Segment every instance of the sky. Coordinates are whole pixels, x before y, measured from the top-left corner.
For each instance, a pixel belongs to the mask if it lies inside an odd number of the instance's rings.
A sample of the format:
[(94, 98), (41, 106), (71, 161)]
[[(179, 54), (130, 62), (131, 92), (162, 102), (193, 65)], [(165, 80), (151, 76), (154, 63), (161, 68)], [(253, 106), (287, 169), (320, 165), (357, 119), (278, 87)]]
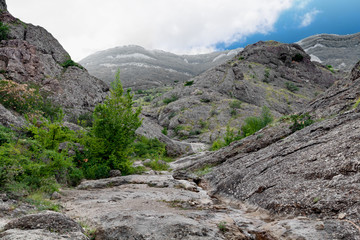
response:
[(295, 42), (312, 35), (323, 33), (338, 34), (349, 34), (360, 32), (360, 0), (226, 0), (78, 0), (7, 0), (8, 9), (11, 14), (25, 22), (44, 27), (51, 33), (69, 53), (73, 60), (78, 61), (95, 52), (118, 46), (129, 45), (139, 45), (149, 49), (158, 49), (180, 54), (195, 54), (242, 47), (261, 40), (274, 40), (287, 43)]

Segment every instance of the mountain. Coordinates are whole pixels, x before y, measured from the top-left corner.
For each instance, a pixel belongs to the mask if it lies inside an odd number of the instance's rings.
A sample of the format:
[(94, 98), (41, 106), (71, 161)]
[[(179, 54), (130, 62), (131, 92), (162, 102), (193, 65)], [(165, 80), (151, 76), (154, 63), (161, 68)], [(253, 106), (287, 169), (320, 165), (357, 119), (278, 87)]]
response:
[(248, 116), (259, 116), (263, 106), (267, 106), (275, 118), (298, 111), (315, 97), (331, 86), (336, 79), (331, 71), (319, 64), (310, 61), (310, 56), (305, 53), (298, 44), (284, 44), (272, 41), (260, 42), (248, 46), (241, 52), (230, 60), (213, 68), (183, 84), (179, 84), (172, 90), (153, 100), (151, 105), (143, 107), (143, 114), (150, 117), (169, 130), (168, 135), (174, 138), (211, 143), (225, 134), (227, 126), (237, 132)]
[(72, 61), (69, 55), (55, 38), (47, 31), (44, 28), (25, 23), (11, 15), (7, 10), (5, 1), (3, 0), (0, 3), (1, 12), (0, 17), (0, 21), (9, 26), (10, 31), (7, 40), (2, 40), (0, 44), (0, 78), (13, 81), (19, 84), (25, 84), (35, 86), (42, 92), (46, 92), (53, 103), (58, 104), (64, 108), (65, 112), (77, 115), (87, 112), (93, 108), (96, 104), (103, 101), (109, 90), (109, 86), (102, 81), (92, 76), (80, 65)]
[(109, 83), (113, 82), (116, 71), (120, 69), (122, 82), (125, 88), (131, 88), (134, 90), (143, 90), (157, 87), (170, 86), (174, 85), (178, 82), (183, 82), (205, 71), (210, 68), (222, 63), (236, 55), (242, 49), (237, 49), (229, 51), (216, 52), (207, 54), (193, 55), (179, 55), (159, 50), (148, 50), (142, 47), (133, 45), (118, 47), (98, 52), (87, 57), (79, 62), (88, 69), (91, 74)]
[(301, 40), (297, 43), (311, 56), (311, 60), (319, 62), (325, 65), (330, 65), (334, 68), (346, 71), (350, 71), (359, 59), (360, 55), (360, 32), (355, 34), (347, 35), (323, 34), (315, 35)]
[[(181, 159), (174, 163), (172, 167), (177, 170), (173, 177), (180, 179), (192, 179), (196, 182), (200, 182), (211, 190), (213, 197), (220, 199), (226, 199), (234, 205), (242, 203), (252, 204), (264, 208), (273, 213), (280, 214), (292, 214), (322, 219), (322, 226), (316, 230), (323, 231), (323, 239), (360, 239), (359, 225), (360, 213), (360, 156), (359, 152), (360, 146), (359, 136), (360, 128), (360, 61), (353, 69), (349, 76), (337, 82), (323, 94), (305, 106), (299, 114), (309, 114), (316, 121), (311, 125), (295, 132), (290, 129), (294, 122), (286, 120), (279, 121), (272, 126), (265, 128), (253, 135), (232, 144), (216, 152), (209, 152)], [(207, 167), (207, 174), (200, 179), (192, 173)], [(324, 236), (336, 229), (329, 238)], [(310, 237), (308, 239), (319, 239)]]

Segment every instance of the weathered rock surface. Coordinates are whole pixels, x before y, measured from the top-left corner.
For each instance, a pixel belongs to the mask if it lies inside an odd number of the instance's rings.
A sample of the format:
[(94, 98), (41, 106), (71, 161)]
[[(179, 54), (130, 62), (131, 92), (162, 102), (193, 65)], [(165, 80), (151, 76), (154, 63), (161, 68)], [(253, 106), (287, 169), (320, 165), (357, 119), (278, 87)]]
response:
[(26, 215), (11, 221), (4, 226), (3, 230), (0, 234), (0, 238), (8, 240), (17, 239), (36, 239), (73, 239), (84, 240), (89, 239), (82, 233), (84, 232), (80, 225), (73, 220), (66, 216), (60, 213), (54, 212), (46, 212), (35, 214)]
[(119, 68), (121, 72), (121, 79), (125, 88), (131, 88), (134, 90), (146, 90), (151, 88), (167, 86), (173, 86), (178, 82), (182, 83), (191, 78), (213, 67), (230, 59), (238, 53), (241, 49), (237, 49), (206, 54), (192, 55), (179, 55), (159, 50), (148, 50), (136, 45), (130, 45), (128, 46), (118, 47), (98, 52), (87, 57), (80, 61), (89, 71), (93, 75), (109, 83), (114, 82), (114, 75)]
[[(153, 105), (144, 109), (144, 114), (149, 115), (156, 119), (159, 124), (169, 130), (169, 136), (182, 139), (187, 138), (189, 142), (201, 141), (207, 143), (211, 143), (226, 132), (226, 126), (238, 130), (247, 116), (260, 115), (262, 106), (268, 106), (275, 117), (298, 111), (306, 104), (317, 95), (333, 84), (335, 78), (329, 70), (310, 61), (310, 57), (297, 44), (283, 44), (271, 41), (268, 42), (261, 42), (248, 46), (229, 62), (218, 66), (207, 71), (201, 75), (192, 79), (193, 83), (189, 86), (180, 85), (153, 101)], [(293, 86), (298, 89), (291, 92), (289, 86)], [(241, 101), (241, 105), (234, 105), (235, 100)], [(168, 104), (164, 103), (164, 100), (174, 99)]]
[(213, 239), (339, 239), (344, 235), (343, 230), (352, 224), (344, 221), (330, 220), (322, 221), (301, 217), (279, 218), (273, 216), (266, 211), (249, 205), (226, 201), (222, 202), (217, 199), (210, 198), (202, 188), (189, 181), (173, 179), (171, 175), (154, 175), (140, 176), (135, 175), (129, 176), (83, 182), (76, 190), (63, 190), (63, 197), (60, 201), (67, 215), (77, 219), (96, 229), (95, 239)]
[(319, 62), (325, 65), (331, 65), (336, 69), (340, 69), (346, 71), (350, 71), (357, 62), (358, 62), (360, 53), (360, 33), (353, 34), (345, 35), (325, 34), (321, 34), (308, 37), (299, 41), (298, 44), (310, 55), (312, 60)]
[(25, 123), (25, 119), (18, 114), (7, 109), (2, 105), (0, 103), (0, 124), (1, 124), (7, 127), (20, 127), (24, 125)]
[(42, 27), (26, 24), (15, 18), (8, 11), (3, 11), (0, 16), (0, 20), (10, 26), (10, 39), (1, 41), (0, 46), (0, 67), (5, 78), (21, 83), (29, 83), (38, 85), (40, 89), (50, 93), (50, 97), (54, 102), (64, 107), (66, 111), (76, 115), (83, 113), (90, 110), (98, 103), (104, 99), (109, 89), (108, 85), (96, 78), (92, 76), (84, 69), (77, 67), (63, 67), (60, 65), (70, 58), (69, 54), (67, 53), (55, 38)]
[(350, 78), (337, 82), (325, 93), (311, 103), (303, 112), (307, 112), (322, 120), (292, 134), (286, 125), (280, 125), (264, 129), (254, 135), (244, 139), (214, 153), (206, 153), (196, 158), (183, 158), (172, 164), (173, 169), (180, 169), (173, 175), (177, 178), (192, 179), (191, 172), (180, 171), (183, 167), (193, 171), (206, 166), (212, 166), (212, 171), (203, 177), (207, 182), (212, 193), (216, 196), (257, 205), (277, 214), (286, 214), (304, 215), (323, 218), (327, 221), (333, 221), (334, 229), (345, 223), (347, 227), (330, 239), (360, 239), (359, 223), (360, 215), (360, 115), (360, 108), (353, 105), (360, 97), (360, 78), (356, 78), (356, 69)]

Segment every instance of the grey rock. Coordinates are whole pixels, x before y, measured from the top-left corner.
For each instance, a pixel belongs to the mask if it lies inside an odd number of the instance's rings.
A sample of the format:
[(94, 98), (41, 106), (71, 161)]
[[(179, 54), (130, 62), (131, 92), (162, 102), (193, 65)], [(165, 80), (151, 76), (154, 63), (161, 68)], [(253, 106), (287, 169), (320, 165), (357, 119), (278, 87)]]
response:
[(360, 50), (360, 33), (356, 33), (354, 34), (344, 35), (326, 34), (322, 34), (311, 36), (307, 38), (301, 40), (297, 43), (311, 56), (312, 56), (312, 60), (319, 61), (325, 65), (331, 65), (336, 69), (340, 69), (346, 71), (350, 71), (359, 60)]
[(52, 200), (56, 200), (61, 199), (61, 194), (60, 193), (55, 191), (56, 192), (53, 192), (50, 198)]
[(28, 234), (32, 237), (28, 239), (46, 239), (46, 237), (54, 236), (54, 239), (62, 239), (66, 238), (77, 239), (88, 239), (83, 233), (84, 231), (78, 223), (66, 216), (60, 213), (52, 212), (48, 211), (48, 212), (27, 215), (11, 221), (4, 226), (4, 231), (0, 234), (1, 239), (19, 239), (23, 236), (26, 236)]
[(109, 175), (111, 177), (117, 177), (121, 176), (121, 171), (119, 170), (110, 170)]
[[(271, 41), (267, 42), (261, 42), (248, 46), (235, 57), (226, 63), (211, 69), (192, 79), (193, 84), (189, 86), (179, 85), (172, 90), (153, 100), (151, 107), (144, 107), (143, 114), (152, 117), (155, 122), (163, 127), (167, 127), (169, 137), (177, 139), (185, 139), (189, 142), (196, 142), (211, 143), (225, 134), (227, 126), (237, 131), (244, 122), (245, 118), (249, 116), (260, 116), (262, 106), (267, 106), (275, 118), (299, 111), (317, 95), (332, 85), (336, 79), (329, 70), (318, 64), (311, 62), (309, 56), (296, 44), (283, 44), (276, 42)], [(288, 90), (286, 86), (289, 82), (300, 89), (294, 93)], [(233, 101), (241, 101), (240, 106), (232, 107)], [(172, 98), (176, 100), (167, 104), (163, 101)]]
[(25, 123), (25, 119), (21, 116), (15, 112), (11, 111), (7, 109), (2, 105), (0, 103), (0, 124), (1, 124), (7, 127), (13, 128), (13, 127), (17, 128), (22, 127)]
[(216, 65), (230, 59), (242, 49), (217, 52), (207, 54), (193, 55), (180, 55), (158, 50), (148, 50), (139, 46), (131, 45), (129, 46), (118, 47), (98, 52), (87, 57), (79, 62), (90, 71), (88, 72), (110, 84), (114, 79), (114, 73), (120, 68), (122, 82), (125, 88), (131, 88), (134, 90), (146, 90), (157, 87), (172, 86), (178, 81), (182, 83)]

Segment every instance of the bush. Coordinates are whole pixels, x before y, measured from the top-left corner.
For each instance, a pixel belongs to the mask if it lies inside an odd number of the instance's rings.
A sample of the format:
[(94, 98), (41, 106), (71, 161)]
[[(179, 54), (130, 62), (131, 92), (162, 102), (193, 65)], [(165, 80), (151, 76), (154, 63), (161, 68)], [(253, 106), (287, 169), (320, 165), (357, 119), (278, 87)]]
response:
[(229, 108), (236, 109), (240, 109), (241, 107), (242, 102), (239, 100), (232, 100), (234, 101), (230, 102), (229, 106), (231, 107)]
[(265, 106), (264, 106), (260, 117), (249, 117), (245, 119), (245, 123), (241, 128), (242, 132), (242, 136), (245, 137), (249, 136), (253, 134), (266, 126), (273, 121), (273, 118), (270, 112), (269, 108), (268, 108)]
[(210, 149), (211, 151), (215, 151), (221, 149), (221, 148), (226, 146), (225, 142), (223, 140), (219, 139), (218, 139), (214, 141)]
[(178, 97), (174, 95), (173, 95), (169, 98), (165, 98), (163, 101), (163, 103), (168, 104), (177, 100), (178, 100)]
[(303, 59), (303, 55), (299, 53), (295, 54), (292, 58), (292, 61), (301, 62)]
[(149, 167), (153, 170), (158, 171), (165, 171), (169, 169), (168, 163), (167, 165), (166, 162), (165, 162), (161, 160), (153, 160), (147, 163), (144, 163), (145, 166)]
[(299, 90), (299, 89), (294, 83), (290, 82), (285, 82), (285, 85), (286, 89), (287, 89), (292, 92), (295, 92)]
[(161, 132), (163, 133), (161, 134), (167, 135), (168, 133), (167, 127), (164, 127)]
[(314, 122), (311, 117), (307, 112), (306, 114), (298, 115), (294, 115), (290, 116), (291, 120), (293, 124), (290, 127), (290, 128), (292, 131), (293, 132), (300, 130), (314, 123)]
[(140, 136), (137, 141), (133, 144), (135, 156), (145, 158), (157, 158), (166, 155), (166, 151), (165, 147), (166, 145), (155, 138), (151, 139), (144, 136)]
[(0, 41), (3, 40), (7, 40), (8, 38), (8, 36), (10, 32), (9, 26), (8, 25), (3, 23), (4, 22), (0, 22)]
[(69, 58), (62, 63), (60, 65), (64, 68), (66, 69), (67, 68), (71, 66), (74, 66), (81, 69), (84, 69), (84, 67), (79, 64), (75, 62), (69, 57)]
[(184, 86), (189, 86), (193, 85), (194, 81), (189, 81), (185, 82)]

